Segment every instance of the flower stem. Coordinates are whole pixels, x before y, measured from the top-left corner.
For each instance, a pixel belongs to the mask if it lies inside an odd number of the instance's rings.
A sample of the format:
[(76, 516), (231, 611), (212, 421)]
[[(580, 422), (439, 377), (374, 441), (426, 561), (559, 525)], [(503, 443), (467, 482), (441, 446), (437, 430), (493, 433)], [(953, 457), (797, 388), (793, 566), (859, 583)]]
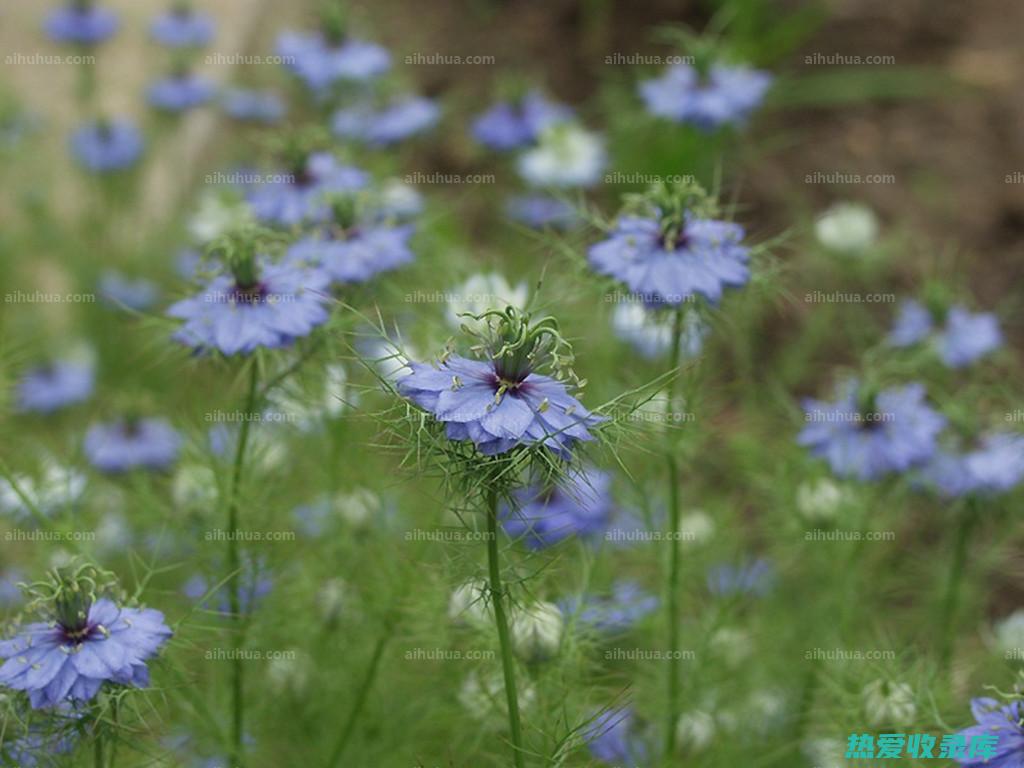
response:
[(231, 619), (234, 624), (232, 666), (231, 670), (232, 712), (231, 743), (232, 765), (244, 768), (243, 748), (244, 720), (244, 682), (242, 660), (240, 651), (243, 640), (242, 634), (244, 626), (241, 605), (241, 563), (238, 543), (239, 523), (239, 495), (252, 415), (255, 411), (258, 379), (258, 364), (254, 359), (251, 363), (249, 387), (245, 409), (246, 418), (241, 423), (234, 461), (228, 508), (228, 570), (231, 575), (229, 586), (229, 600)]
[(487, 497), (487, 509), (488, 535), (487, 539), (490, 591), (501, 654), (511, 740), (513, 749), (513, 761), (515, 768), (524, 768), (524, 756), (512, 649), (504, 603), (504, 589), (502, 583), (499, 564), (498, 534), (498, 496), (496, 491), (490, 490)]
[(102, 734), (97, 733), (94, 742), (94, 747), (93, 760), (95, 768), (105, 768), (104, 757), (104, 746)]
[[(672, 441), (666, 437), (665, 455), (667, 467), (669, 528), (669, 564), (665, 589), (665, 598), (669, 657), (667, 683), (667, 697), (665, 743), (665, 761), (670, 764), (676, 748), (676, 726), (679, 715), (680, 679), (679, 587), (680, 573), (680, 553), (677, 535), (680, 525), (679, 469)], [(669, 373), (678, 373), (683, 324), (683, 309), (681, 305), (674, 311)], [(664, 427), (667, 431), (672, 421), (672, 411), (677, 379), (673, 379), (669, 386)]]
[(944, 598), (941, 609), (937, 630), (941, 639), (939, 662), (941, 670), (948, 667), (952, 653), (952, 639), (954, 635), (951, 624), (955, 621), (960, 595), (960, 585), (963, 579), (970, 539), (979, 516), (973, 501), (969, 501), (963, 512), (957, 528), (953, 554)]

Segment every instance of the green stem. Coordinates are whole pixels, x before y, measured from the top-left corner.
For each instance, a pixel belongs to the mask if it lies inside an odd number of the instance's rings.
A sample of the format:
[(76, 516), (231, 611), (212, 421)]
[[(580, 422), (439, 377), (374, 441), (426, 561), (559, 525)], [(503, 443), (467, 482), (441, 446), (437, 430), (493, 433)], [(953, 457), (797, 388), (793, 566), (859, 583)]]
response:
[(239, 533), (239, 494), (251, 422), (256, 407), (258, 376), (258, 363), (255, 359), (251, 363), (249, 387), (245, 410), (245, 417), (241, 424), (234, 462), (228, 505), (228, 570), (231, 577), (229, 584), (229, 602), (232, 621), (234, 625), (231, 684), (232, 698), (232, 717), (231, 740), (232, 766), (244, 768), (243, 744), (244, 728), (244, 679), (241, 652), (244, 624), (241, 607), (241, 562), (238, 543)]
[(97, 733), (94, 742), (94, 760), (93, 760), (95, 768), (105, 768), (104, 761), (104, 749), (103, 738), (101, 734)]
[(941, 670), (948, 667), (952, 653), (952, 639), (954, 635), (952, 625), (955, 620), (959, 602), (960, 586), (964, 575), (970, 539), (978, 518), (976, 507), (970, 500), (963, 512), (957, 528), (953, 554), (945, 594), (942, 605), (937, 630), (941, 640), (939, 661)]
[[(679, 471), (673, 443), (667, 436), (672, 419), (672, 411), (678, 378), (670, 383), (666, 406), (665, 422), (663, 426), (666, 432), (666, 449), (669, 513), (669, 565), (665, 589), (666, 618), (668, 625), (667, 640), (670, 653), (668, 666), (665, 744), (665, 760), (670, 763), (676, 748), (676, 726), (679, 714), (681, 660), (679, 650), (680, 643), (679, 616), (680, 547), (677, 538), (680, 525)], [(670, 372), (678, 374), (683, 324), (683, 309), (680, 305), (674, 312), (673, 321)]]
[(488, 491), (487, 504), (488, 540), (487, 539), (490, 592), (499, 641), (503, 672), (511, 740), (513, 749), (513, 761), (515, 768), (524, 768), (524, 755), (512, 649), (504, 603), (505, 599), (499, 564), (498, 531), (498, 494), (492, 490)]
[(328, 768), (337, 768), (344, 754), (377, 675), (385, 647), (393, 632), (393, 623), (388, 622), (376, 643), (368, 669), (358, 691), (355, 703), (349, 715), (327, 763)]

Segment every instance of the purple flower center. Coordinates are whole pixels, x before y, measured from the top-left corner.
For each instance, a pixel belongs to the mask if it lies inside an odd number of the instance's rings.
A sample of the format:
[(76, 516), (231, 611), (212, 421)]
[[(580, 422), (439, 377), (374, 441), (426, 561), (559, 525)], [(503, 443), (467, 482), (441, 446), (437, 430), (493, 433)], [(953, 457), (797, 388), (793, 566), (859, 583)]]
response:
[(65, 645), (78, 646), (101, 635), (105, 636), (107, 633), (105, 629), (102, 625), (87, 620), (78, 624), (69, 626), (62, 623), (58, 623), (57, 628)]
[(304, 165), (293, 174), (292, 173), (291, 181), (292, 185), (299, 188), (305, 188), (311, 186), (316, 180), (315, 175), (311, 173), (307, 167)]
[(230, 292), (229, 297), (230, 301), (237, 304), (248, 304), (253, 305), (263, 303), (266, 301), (269, 294), (269, 290), (264, 282), (260, 281), (248, 286), (244, 286), (236, 283)]

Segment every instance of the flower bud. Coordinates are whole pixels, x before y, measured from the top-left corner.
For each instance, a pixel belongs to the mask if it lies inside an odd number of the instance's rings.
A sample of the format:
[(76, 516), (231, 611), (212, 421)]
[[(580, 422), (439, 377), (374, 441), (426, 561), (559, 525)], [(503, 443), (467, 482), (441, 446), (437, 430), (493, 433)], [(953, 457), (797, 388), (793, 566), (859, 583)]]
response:
[(512, 617), (511, 626), (512, 644), (518, 654), (528, 662), (542, 661), (550, 658), (556, 654), (559, 648), (563, 634), (564, 622), (561, 611), (555, 604), (547, 602), (538, 602), (528, 607), (516, 610)]
[(869, 724), (876, 727), (902, 727), (911, 724), (916, 714), (916, 707), (913, 690), (908, 684), (878, 679), (865, 686), (862, 692), (862, 697), (865, 711)]

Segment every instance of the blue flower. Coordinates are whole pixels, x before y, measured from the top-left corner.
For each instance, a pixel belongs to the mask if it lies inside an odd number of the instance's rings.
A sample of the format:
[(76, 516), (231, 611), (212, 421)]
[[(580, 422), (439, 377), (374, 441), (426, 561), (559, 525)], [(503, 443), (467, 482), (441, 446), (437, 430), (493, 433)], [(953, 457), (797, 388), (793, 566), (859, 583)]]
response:
[(286, 112), (285, 104), (278, 95), (271, 91), (253, 89), (233, 88), (226, 91), (222, 98), (221, 104), (225, 112), (234, 119), (241, 121), (248, 121), (266, 124), (275, 124), (282, 120)]
[(587, 741), (590, 752), (598, 761), (630, 768), (646, 764), (648, 757), (647, 747), (636, 731), (634, 711), (628, 707), (623, 709), (602, 711), (593, 718), (584, 731), (583, 738)]
[(107, 172), (125, 169), (135, 164), (141, 155), (144, 146), (142, 136), (134, 124), (127, 120), (88, 122), (73, 133), (70, 140), (70, 147), (74, 156), (86, 169), (97, 172)]
[(527, 547), (535, 550), (551, 546), (573, 536), (586, 539), (598, 536), (606, 530), (611, 518), (613, 507), (610, 491), (611, 480), (608, 474), (594, 469), (570, 472), (561, 484), (548, 487), (531, 486), (515, 492), (516, 509), (502, 508), (502, 521), (504, 529), (510, 537), (523, 540)]
[[(7, 734), (8, 739), (0, 747), (0, 762), (4, 757), (19, 768), (35, 768), (42, 766), (49, 768), (58, 768), (62, 763), (61, 757), (71, 752), (79, 741), (76, 731), (66, 728), (55, 731), (48, 727), (40, 724), (29, 726), (25, 734), (16, 738), (11, 738), (11, 734)], [(66, 719), (70, 722), (81, 715), (72, 711)]]
[(749, 562), (743, 562), (737, 565), (725, 563), (714, 566), (708, 570), (707, 581), (708, 589), (713, 594), (720, 597), (743, 595), (763, 596), (773, 587), (775, 579), (774, 569), (770, 562), (762, 557)]
[(720, 301), (724, 288), (743, 285), (749, 280), (748, 249), (740, 243), (744, 236), (744, 228), (734, 223), (687, 216), (682, 233), (671, 242), (666, 242), (656, 219), (631, 216), (622, 217), (608, 238), (590, 247), (588, 256), (591, 265), (597, 272), (619, 279), (648, 304), (679, 304), (699, 294), (713, 302)]
[(511, 218), (534, 229), (542, 229), (546, 227), (561, 228), (567, 228), (579, 220), (579, 216), (575, 208), (568, 202), (551, 196), (539, 194), (512, 197), (506, 204), (506, 214)]
[(537, 91), (531, 91), (518, 103), (500, 102), (478, 117), (472, 125), (472, 134), (477, 141), (492, 149), (503, 151), (520, 148), (536, 142), (543, 131), (555, 123), (569, 121), (572, 117), (572, 111), (567, 107), (549, 100)]
[(182, 438), (164, 419), (148, 418), (144, 419), (126, 419), (92, 425), (86, 433), (84, 444), (86, 455), (93, 466), (102, 471), (114, 473), (127, 471), (135, 468), (164, 469), (170, 466), (177, 458)]
[(657, 610), (659, 603), (658, 598), (648, 593), (637, 583), (630, 581), (624, 581), (615, 583), (610, 596), (588, 596), (567, 599), (562, 605), (566, 614), (575, 615), (580, 625), (605, 633), (614, 634), (627, 631), (641, 619)]
[(156, 17), (150, 27), (151, 38), (164, 45), (173, 48), (193, 47), (198, 48), (206, 45), (212, 40), (215, 30), (214, 20), (207, 14), (197, 12), (185, 5), (185, 7), (175, 8)]
[(980, 448), (967, 454), (965, 458), (965, 466), (973, 479), (974, 487), (982, 492), (1007, 492), (1019, 484), (1024, 476), (1024, 435), (1005, 432), (996, 432), (982, 437)]
[(479, 361), (453, 356), (438, 365), (409, 362), (410, 372), (397, 381), (398, 392), (446, 424), (446, 434), (451, 441), (471, 440), (484, 455), (500, 454), (522, 445), (540, 444), (565, 457), (576, 443), (593, 439), (588, 430), (604, 419), (592, 414), (567, 392), (565, 385), (556, 379), (529, 371), (510, 379), (495, 360)]
[(150, 86), (147, 96), (149, 103), (155, 108), (169, 112), (180, 112), (209, 102), (214, 94), (214, 87), (210, 81), (203, 77), (195, 74), (184, 73), (171, 76), (156, 82)]
[(810, 448), (813, 454), (827, 460), (833, 472), (844, 477), (855, 477), (862, 480), (874, 480), (894, 472), (902, 472), (928, 461), (936, 451), (936, 438), (946, 424), (946, 419), (927, 405), (924, 385), (914, 384), (882, 390), (873, 397), (862, 391), (857, 381), (850, 381), (841, 389), (839, 399), (833, 403), (808, 399), (804, 404), (807, 423), (797, 439), (800, 444)]
[(328, 319), (329, 277), (324, 271), (287, 261), (279, 263), (264, 263), (253, 280), (242, 282), (231, 274), (221, 274), (211, 279), (200, 294), (177, 302), (168, 309), (168, 315), (186, 321), (173, 338), (178, 341), (199, 351), (215, 349), (226, 355), (248, 354), (259, 347), (274, 348), (289, 346), (297, 339), (305, 336)]
[(147, 310), (155, 304), (159, 296), (159, 289), (155, 283), (144, 278), (132, 279), (118, 272), (111, 270), (107, 270), (101, 275), (99, 285), (99, 293), (106, 303), (114, 307), (125, 308), (139, 312)]
[(408, 242), (415, 228), (411, 225), (391, 227), (382, 224), (352, 227), (342, 231), (329, 228), (318, 234), (313, 234), (299, 240), (288, 249), (288, 258), (297, 263), (309, 263), (319, 266), (335, 283), (361, 283), (367, 281), (377, 274), (396, 269), (412, 261), (414, 257)]
[(282, 58), (286, 67), (302, 80), (309, 89), (320, 93), (338, 81), (366, 81), (386, 72), (391, 66), (391, 57), (386, 49), (376, 44), (349, 38), (336, 43), (329, 42), (320, 34), (302, 34), (291, 32), (284, 32), (278, 37), (277, 52)]
[(94, 386), (94, 374), (93, 367), (90, 363), (65, 360), (34, 368), (23, 376), (17, 387), (17, 406), (19, 411), (30, 412), (50, 413), (72, 404), (83, 402), (91, 396)]
[(432, 128), (439, 120), (440, 108), (433, 100), (423, 97), (407, 96), (394, 101), (380, 110), (358, 106), (337, 111), (332, 118), (332, 129), (337, 137), (362, 141), (375, 146), (385, 146), (393, 144)]
[(18, 584), (24, 580), (24, 574), (19, 570), (15, 569), (11, 569), (0, 574), (0, 607), (6, 607), (15, 604), (20, 598), (22, 594)]
[(972, 313), (961, 306), (954, 306), (945, 314), (944, 327), (933, 333), (934, 315), (924, 306), (912, 299), (902, 303), (893, 328), (888, 337), (889, 344), (899, 347), (909, 346), (931, 339), (944, 363), (951, 368), (964, 367), (1003, 345), (1003, 338), (996, 316), (990, 313)]
[(54, 621), (31, 623), (23, 626), (14, 638), (0, 642), (0, 658), (7, 660), (0, 669), (0, 683), (12, 689), (27, 692), (33, 708), (54, 707), (69, 700), (85, 702), (94, 698), (105, 682), (141, 688), (149, 686), (149, 673), (145, 662), (154, 655), (173, 633), (164, 622), (163, 614), (156, 610), (119, 607), (106, 597), (88, 604), (79, 615), (57, 616)]
[(971, 711), (977, 723), (959, 732), (968, 742), (979, 737), (995, 737), (994, 756), (959, 757), (955, 758), (964, 768), (1018, 768), (1024, 755), (1024, 728), (1021, 724), (1024, 717), (1024, 708), (1019, 700), (1003, 704), (991, 698), (976, 698), (971, 701)]
[(296, 174), (281, 174), (282, 178), (258, 185), (250, 190), (247, 197), (254, 216), (263, 222), (285, 226), (292, 226), (307, 220), (322, 220), (328, 212), (326, 197), (335, 193), (346, 193), (361, 189), (367, 185), (369, 178), (365, 172), (354, 167), (342, 165), (328, 152), (311, 154)]
[[(239, 612), (244, 615), (252, 612), (273, 589), (273, 580), (263, 573), (263, 564), (250, 558), (244, 560), (239, 577), (241, 581), (239, 592)], [(184, 584), (182, 590), (186, 597), (197, 601), (204, 597), (217, 582), (211, 583), (201, 575), (195, 575)], [(217, 612), (231, 616), (231, 606), (230, 589), (226, 583), (216, 590), (206, 600), (215, 600)], [(197, 607), (206, 607), (205, 601)]]
[(99, 43), (114, 35), (118, 28), (119, 22), (117, 15), (111, 10), (77, 2), (73, 2), (50, 13), (45, 22), (45, 29), (50, 38), (57, 42), (90, 45)]
[(709, 130), (724, 124), (742, 123), (760, 105), (772, 81), (770, 74), (742, 66), (734, 67), (721, 65), (713, 66), (705, 78), (689, 64), (677, 64), (669, 67), (661, 77), (641, 82), (639, 92), (650, 114), (677, 122), (693, 124), (702, 129)]

